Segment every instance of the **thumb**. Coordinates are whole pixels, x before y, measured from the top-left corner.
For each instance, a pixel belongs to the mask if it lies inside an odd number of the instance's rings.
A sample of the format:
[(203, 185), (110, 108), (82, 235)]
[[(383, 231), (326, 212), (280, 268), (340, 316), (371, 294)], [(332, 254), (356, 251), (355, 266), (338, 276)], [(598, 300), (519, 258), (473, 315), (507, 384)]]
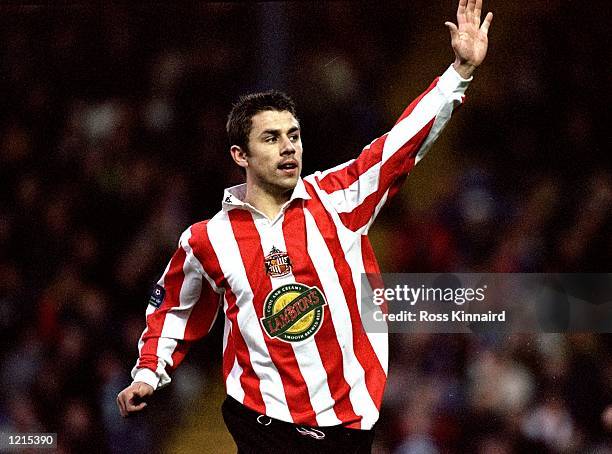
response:
[(457, 26), (454, 23), (450, 22), (445, 22), (445, 26), (449, 29), (451, 35), (451, 39), (454, 39), (456, 35), (458, 32)]

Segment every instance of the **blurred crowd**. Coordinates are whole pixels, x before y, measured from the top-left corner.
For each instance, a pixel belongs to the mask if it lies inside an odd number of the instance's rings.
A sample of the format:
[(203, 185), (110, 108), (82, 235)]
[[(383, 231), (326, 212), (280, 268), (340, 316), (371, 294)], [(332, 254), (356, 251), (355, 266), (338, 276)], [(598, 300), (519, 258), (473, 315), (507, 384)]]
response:
[[(243, 180), (227, 151), (224, 120), (237, 95), (265, 88), (282, 88), (295, 98), (303, 129), (305, 173), (344, 162), (392, 125), (394, 117), (453, 61), (443, 22), (451, 18), (456, 2), (423, 2), (207, 3), (189, 7), (153, 6), (1, 6), (0, 24), (0, 344), (0, 432), (58, 432), (61, 452), (154, 452), (170, 430), (179, 430), (182, 398), (170, 394), (163, 412), (124, 421), (118, 415), (114, 397), (130, 380), (149, 289), (162, 272), (182, 230), (194, 222), (211, 217), (219, 209), (222, 190)], [(612, 172), (606, 116), (610, 103), (610, 63), (602, 2), (591, 2), (588, 9), (575, 2), (536, 0), (528, 5), (490, 4), (495, 13), (490, 54), (447, 132), (405, 185), (406, 189), (382, 212), (372, 237), (384, 271), (407, 272), (477, 271), (500, 272), (609, 272), (612, 255)], [(391, 373), (375, 449), (402, 454), (550, 452), (611, 452), (610, 437), (601, 425), (599, 414), (612, 400), (612, 343), (609, 336), (583, 333), (498, 336), (418, 335), (391, 337)], [(187, 395), (220, 369), (221, 343), (218, 326), (186, 367), (194, 369), (171, 393)]]

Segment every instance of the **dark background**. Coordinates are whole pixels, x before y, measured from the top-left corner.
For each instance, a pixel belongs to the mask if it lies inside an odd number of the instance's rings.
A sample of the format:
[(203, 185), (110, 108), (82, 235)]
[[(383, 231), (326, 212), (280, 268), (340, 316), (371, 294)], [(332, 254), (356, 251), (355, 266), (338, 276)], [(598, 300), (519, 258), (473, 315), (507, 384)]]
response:
[[(232, 102), (242, 93), (269, 88), (283, 89), (296, 99), (303, 130), (305, 174), (354, 158), (364, 145), (388, 130), (404, 107), (454, 60), (444, 20), (454, 20), (455, 0), (404, 2), (205, 3), (181, 7), (158, 4), (130, 6), (0, 6), (0, 432), (58, 432), (61, 452), (224, 452), (231, 448), (218, 416), (221, 337), (219, 326), (191, 353), (169, 390), (161, 391), (144, 415), (124, 421), (118, 415), (114, 396), (129, 383), (149, 289), (162, 272), (183, 229), (218, 212), (223, 188), (240, 183), (242, 175), (230, 159), (223, 126)], [(381, 214), (370, 236), (385, 272), (610, 272), (612, 176), (609, 129), (611, 51), (607, 2), (552, 1), (506, 2), (487, 1), (484, 8), (495, 12), (488, 56), (468, 92), (468, 98), (430, 154), (411, 175), (401, 192)], [(610, 447), (610, 435), (600, 426), (600, 410), (612, 401), (612, 365), (609, 336), (585, 333), (499, 336), (437, 335), (391, 335), (391, 369), (375, 452), (424, 453), (589, 452)]]

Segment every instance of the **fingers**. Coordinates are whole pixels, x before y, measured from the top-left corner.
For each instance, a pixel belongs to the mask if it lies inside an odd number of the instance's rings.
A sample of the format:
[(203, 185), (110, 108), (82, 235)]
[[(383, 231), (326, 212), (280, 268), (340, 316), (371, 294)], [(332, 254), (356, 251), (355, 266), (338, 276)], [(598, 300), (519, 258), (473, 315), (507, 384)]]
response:
[(125, 393), (126, 391), (125, 390), (118, 394), (116, 401), (119, 408), (120, 413), (122, 417), (127, 417), (128, 415), (126, 407), (126, 403), (125, 399), (126, 399)]
[(466, 9), (468, 0), (460, 0), (457, 12), (457, 20), (459, 25), (460, 25), (465, 22), (466, 22)]
[(480, 25), (482, 7), (482, 0), (476, 0), (474, 8), (473, 19), (474, 23), (478, 28)]
[(129, 404), (127, 408), (128, 415), (130, 413), (140, 411), (146, 407), (147, 405), (147, 403), (145, 402), (141, 402), (141, 403), (137, 405)]
[(146, 407), (146, 402), (141, 402), (135, 405), (135, 398), (139, 397), (138, 394), (131, 391), (124, 391), (118, 395), (117, 400), (121, 416), (126, 417), (132, 413), (140, 411)]
[(120, 392), (116, 399), (121, 416), (126, 417), (132, 413), (140, 411), (147, 406), (146, 402), (141, 402), (135, 403), (142, 398), (151, 395), (152, 387), (138, 383), (133, 385), (132, 385)]
[(493, 14), (492, 12), (488, 12), (480, 28), (481, 31), (486, 35), (487, 35), (493, 18)]
[(473, 23), (474, 21), (474, 12), (475, 4), (476, 0), (468, 0), (467, 2), (465, 14), (466, 21), (469, 23)]

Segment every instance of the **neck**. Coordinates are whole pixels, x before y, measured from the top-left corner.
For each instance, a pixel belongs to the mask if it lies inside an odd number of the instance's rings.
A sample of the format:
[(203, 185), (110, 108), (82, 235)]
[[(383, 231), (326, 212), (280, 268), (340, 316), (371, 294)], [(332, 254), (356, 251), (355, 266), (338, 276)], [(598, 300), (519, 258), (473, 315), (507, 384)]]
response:
[(282, 207), (291, 197), (292, 190), (287, 190), (283, 192), (275, 191), (270, 191), (253, 184), (247, 183), (245, 201), (263, 213), (267, 217), (270, 219), (274, 219), (278, 214)]

